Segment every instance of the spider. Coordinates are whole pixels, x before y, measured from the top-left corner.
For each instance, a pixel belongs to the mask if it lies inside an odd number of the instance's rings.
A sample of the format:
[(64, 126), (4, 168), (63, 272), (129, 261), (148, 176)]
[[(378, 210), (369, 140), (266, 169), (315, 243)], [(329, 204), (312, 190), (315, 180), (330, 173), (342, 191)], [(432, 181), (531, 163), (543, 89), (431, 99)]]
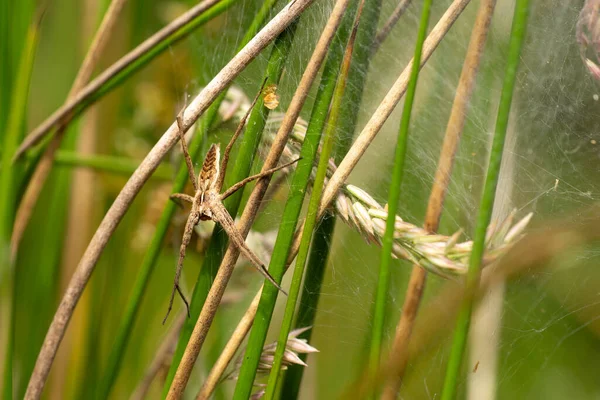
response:
[(164, 324), (172, 308), (176, 290), (184, 302), (189, 316), (189, 304), (181, 290), (179, 282), (187, 247), (191, 240), (193, 229), (200, 221), (212, 220), (220, 224), (232, 241), (240, 251), (258, 270), (261, 274), (282, 292), (286, 293), (268, 272), (266, 267), (252, 251), (247, 246), (243, 237), (236, 227), (232, 218), (224, 206), (222, 201), (250, 182), (270, 175), (279, 170), (290, 166), (298, 161), (299, 159), (246, 178), (232, 186), (223, 193), (221, 193), (230, 152), (234, 143), (240, 134), (251, 111), (260, 96), (262, 88), (261, 89), (238, 126), (224, 152), (222, 160), (219, 164), (220, 154), (219, 144), (212, 144), (205, 158), (200, 173), (196, 179), (193, 165), (184, 136), (185, 132), (183, 125), (182, 111), (176, 118), (182, 148), (190, 179), (194, 187), (194, 196), (181, 193), (171, 194), (171, 199), (177, 202), (181, 201), (191, 203), (192, 207), (185, 226), (175, 275), (173, 288), (167, 313), (163, 321)]

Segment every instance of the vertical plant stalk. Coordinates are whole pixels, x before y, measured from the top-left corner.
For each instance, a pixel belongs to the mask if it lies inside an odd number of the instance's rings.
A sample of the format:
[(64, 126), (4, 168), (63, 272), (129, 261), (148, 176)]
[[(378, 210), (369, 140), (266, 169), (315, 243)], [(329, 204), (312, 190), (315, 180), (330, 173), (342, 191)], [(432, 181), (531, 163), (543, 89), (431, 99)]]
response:
[[(72, 278), (51, 324), (34, 369), (25, 398), (36, 399), (40, 397), (57, 349), (63, 336), (76, 304), (84, 289), (105, 246), (137, 194), (165, 155), (177, 141), (178, 135), (177, 123), (173, 123), (145, 158), (119, 194), (108, 211), (87, 248)], [(187, 107), (183, 119), (183, 129), (188, 129), (216, 98), (247, 65), (299, 15), (315, 0), (296, 0), (288, 5), (263, 28), (213, 79)]]
[[(412, 67), (401, 118), (399, 131), (395, 153), (395, 157), (388, 202), (388, 215), (395, 216), (397, 212), (404, 169), (404, 165), (410, 125), (410, 121), (416, 90), (424, 41), (426, 36), (432, 0), (424, 0), (415, 49)], [(387, 298), (389, 289), (390, 269), (392, 257), (392, 249), (394, 242), (395, 218), (387, 217), (385, 232), (382, 238), (382, 247), (378, 281), (376, 291), (374, 312), (368, 366), (370, 372), (375, 373), (379, 367)]]
[(294, 315), (302, 281), (306, 262), (313, 232), (316, 224), (321, 192), (323, 187), (338, 126), (338, 121), (354, 47), (355, 38), (364, 5), (364, 0), (362, 0), (357, 11), (351, 35), (347, 45), (334, 92), (325, 132), (318, 166), (309, 202), (308, 210), (302, 235), (291, 284), (275, 353), (266, 389), (265, 399), (270, 400), (274, 399), (282, 365), (282, 361)]
[[(146, 253), (136, 279), (132, 293), (127, 305), (124, 317), (119, 327), (109, 358), (107, 366), (99, 388), (100, 398), (107, 398), (122, 366), (122, 362), (138, 311), (148, 283), (156, 265), (165, 236), (176, 209), (175, 203), (169, 201), (166, 205), (155, 231), (149, 248)], [(206, 129), (213, 124), (224, 96), (222, 94), (209, 108), (201, 120), (200, 128), (191, 141), (189, 150), (192, 159), (196, 158), (201, 149)], [(267, 17), (268, 12), (272, 6), (273, 0), (265, 3), (256, 15), (241, 44), (240, 49), (244, 47), (256, 33)], [(189, 178), (187, 166), (182, 161), (172, 188), (172, 193), (182, 193)], [(257, 117), (254, 110), (247, 125), (254, 129), (259, 127), (266, 116), (260, 115), (257, 123)], [(247, 167), (244, 171), (238, 171), (239, 177), (238, 181), (247, 176), (252, 162), (246, 163)], [(246, 160), (244, 153), (247, 143), (241, 147), (238, 157), (239, 162)], [(244, 137), (253, 137), (254, 133), (249, 129)]]
[(378, 51), (381, 45), (387, 38), (395, 25), (405, 12), (412, 0), (400, 0), (397, 6), (392, 13), (384, 25), (377, 33), (376, 37), (373, 42), (372, 48), (372, 52), (375, 53)]
[[(236, 246), (230, 245), (225, 255), (203, 307), (172, 384), (167, 398), (173, 399), (181, 396), (189, 378), (190, 374), (211, 324), (239, 253)], [(288, 136), (296, 121), (307, 97), (310, 88), (319, 70), (339, 21), (333, 20), (333, 23), (329, 22), (319, 40), (298, 87), (293, 97), (262, 168), (263, 171), (274, 167), (277, 163), (287, 141)], [(245, 238), (260, 206), (261, 200), (265, 194), (270, 178), (259, 179), (251, 194), (237, 228)], [(281, 276), (274, 275), (271, 270), (270, 272), (274, 278), (281, 280)], [(332, 15), (336, 14), (338, 8), (337, 4)], [(300, 160), (298, 167), (304, 162)], [(348, 1), (342, 1), (345, 5)]]
[(121, 58), (78, 92), (29, 134), (17, 149), (14, 158), (18, 158), (28, 149), (36, 144), (51, 131), (51, 129), (65, 119), (72, 119), (105, 94), (122, 82), (126, 78), (160, 54), (166, 49), (185, 37), (203, 23), (226, 10), (234, 0), (205, 0), (182, 15)]
[[(337, 165), (345, 156), (353, 141), (371, 60), (376, 52), (371, 49), (377, 33), (377, 28), (381, 12), (382, 0), (367, 2), (361, 18), (362, 23), (357, 35), (353, 58), (348, 77), (348, 83), (345, 91), (344, 102), (339, 123), (339, 138), (334, 149), (334, 158)], [(330, 215), (321, 215), (312, 242), (308, 264), (296, 320), (294, 324), (295, 328), (307, 326), (314, 326), (321, 289), (324, 277), (335, 226), (336, 216)], [(287, 399), (294, 399), (298, 397), (305, 368), (299, 365), (290, 365), (284, 375), (285, 376), (280, 395)], [(316, 329), (309, 329), (298, 336), (309, 341)], [(345, 31), (350, 31), (351, 18), (352, 14), (349, 9)], [(308, 354), (300, 354), (300, 358), (304, 361), (308, 358)]]
[[(466, 278), (467, 288), (475, 288), (479, 285), (480, 272), (485, 245), (487, 227), (491, 219), (507, 130), (512, 100), (521, 51), (525, 36), (529, 6), (529, 0), (518, 0), (515, 5), (506, 69), (499, 105), (494, 137), (491, 150), (489, 164), (473, 241), (473, 246)], [(473, 303), (473, 298), (469, 295), (462, 302), (457, 321), (444, 383), (442, 395), (442, 400), (451, 400), (455, 398), (458, 382), (458, 377), (464, 354), (468, 334)]]
[[(68, 115), (58, 128), (56, 133), (37, 165), (29, 182), (19, 205), (16, 216), (11, 241), (11, 254), (15, 255), (42, 189), (51, 171), (55, 153), (60, 146), (70, 120)], [(107, 44), (116, 22), (127, 0), (112, 0), (94, 37), (67, 97), (67, 101), (73, 98), (85, 85), (89, 80), (96, 66), (99, 59)]]
[[(437, 231), (457, 149), (465, 123), (470, 100), (475, 86), (477, 73), (480, 65), (495, 5), (497, 0), (481, 0), (473, 31), (462, 70), (445, 135), (440, 157), (435, 175), (426, 213), (424, 226), (426, 230), (432, 233)], [(411, 274), (393, 344), (392, 351), (395, 355), (406, 354), (407, 349), (426, 283), (427, 271), (421, 267), (414, 264)], [(388, 400), (395, 399), (400, 388), (406, 359), (398, 364), (399, 370), (390, 370), (382, 398)]]
[[(271, 259), (269, 271), (277, 282), (281, 282), (284, 273), (287, 266), (287, 259), (294, 235), (316, 153), (322, 132), (320, 131), (307, 138), (303, 144), (301, 152), (301, 159), (295, 171)], [(319, 69), (323, 61), (348, 5), (350, 0), (337, 0), (302, 78), (301, 83), (284, 118), (284, 122), (279, 130), (270, 152), (276, 149), (280, 155), (286, 143), (279, 144), (277, 139), (281, 133), (290, 132)], [(233, 399), (244, 399), (250, 396), (253, 386), (257, 368), (278, 293), (271, 291), (271, 287), (267, 286), (262, 291), (261, 298), (257, 312), (262, 317), (255, 321), (250, 336), (244, 359), (241, 366)], [(293, 116), (292, 123), (286, 126), (289, 114)]]
[[(345, 182), (349, 175), (369, 146), (406, 91), (410, 72), (414, 61), (410, 61), (380, 104), (342, 161), (324, 189), (323, 197), (321, 201), (320, 214), (324, 213), (328, 205), (332, 203), (338, 191)], [(421, 68), (427, 62), (443, 38), (471, 0), (455, 0), (450, 6), (436, 25), (431, 31), (423, 47), (423, 54), (420, 64)]]
[(3, 387), (2, 391), (4, 399), (13, 399), (13, 364), (15, 333), (16, 308), (15, 287), (16, 280), (15, 259), (9, 248), (14, 211), (17, 199), (17, 192), (20, 168), (12, 164), (11, 158), (15, 151), (24, 129), (26, 119), (30, 82), (38, 40), (38, 36), (42, 15), (40, 14), (29, 26), (20, 58), (12, 95), (6, 130), (2, 147), (2, 169), (0, 174), (0, 288), (7, 288), (4, 296), (8, 301), (0, 306), (7, 311), (3, 317), (3, 330), (6, 330), (4, 353)]
[[(401, 74), (393, 87), (380, 104), (361, 134), (366, 145), (372, 141), (383, 125), (404, 93), (406, 88), (408, 71), (410, 71), (410, 63)], [(236, 350), (240, 347), (245, 335), (249, 332), (257, 313), (257, 304), (261, 295), (262, 287), (257, 293), (252, 303), (246, 311), (226, 347), (227, 352), (223, 352), (217, 364), (211, 381), (218, 381), (217, 377), (222, 375), (228, 363), (232, 360)], [(446, 34), (471, 0), (455, 0), (429, 35), (424, 45), (421, 67), (425, 64)], [(325, 189), (324, 197), (321, 202), (319, 213), (319, 219), (324, 216), (327, 208), (333, 201), (335, 196), (366, 149), (361, 152), (360, 145), (354, 145), (352, 155), (348, 154), (344, 159), (347, 163), (342, 171), (338, 166), (338, 179), (333, 183), (329, 182)], [(288, 256), (288, 266), (292, 262), (296, 255), (298, 241), (295, 241)], [(217, 365), (221, 370), (216, 370)], [(372, 136), (369, 140), (368, 136)]]

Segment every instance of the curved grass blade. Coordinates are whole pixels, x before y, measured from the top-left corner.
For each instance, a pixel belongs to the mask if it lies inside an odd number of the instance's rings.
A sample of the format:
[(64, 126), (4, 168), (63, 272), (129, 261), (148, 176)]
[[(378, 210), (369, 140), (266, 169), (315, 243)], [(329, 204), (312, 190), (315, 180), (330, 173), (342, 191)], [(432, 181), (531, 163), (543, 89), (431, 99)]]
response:
[[(498, 111), (494, 137), (490, 154), (490, 159), (481, 201), (466, 280), (467, 288), (475, 289), (479, 283), (480, 273), (485, 246), (487, 228), (491, 220), (502, 159), (510, 111), (522, 46), (524, 41), (529, 9), (529, 0), (517, 0), (514, 11), (506, 69)], [(454, 335), (442, 393), (442, 400), (451, 400), (455, 398), (458, 382), (458, 377), (464, 355), (469, 328), (473, 303), (473, 296), (466, 296), (462, 302), (458, 317)]]

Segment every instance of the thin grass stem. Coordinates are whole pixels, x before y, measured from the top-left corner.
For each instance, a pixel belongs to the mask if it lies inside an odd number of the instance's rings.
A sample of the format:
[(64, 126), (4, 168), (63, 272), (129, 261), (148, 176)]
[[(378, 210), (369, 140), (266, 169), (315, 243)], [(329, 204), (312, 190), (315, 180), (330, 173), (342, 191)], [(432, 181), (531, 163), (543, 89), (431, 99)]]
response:
[[(406, 93), (406, 98), (404, 103), (395, 153), (388, 203), (388, 215), (395, 216), (397, 212), (404, 169), (404, 165), (410, 125), (410, 121), (416, 90), (424, 41), (426, 36), (432, 0), (424, 0), (423, 6), (415, 48), (412, 67)], [(385, 232), (382, 238), (382, 246), (380, 267), (375, 299), (375, 307), (372, 325), (368, 367), (373, 373), (379, 367), (385, 317), (385, 312), (389, 287), (390, 273), (390, 268), (392, 257), (392, 249), (394, 242), (395, 218), (387, 218)]]
[(356, 35), (364, 4), (364, 0), (362, 0), (357, 11), (352, 32), (346, 48), (333, 96), (322, 144), (319, 162), (311, 194), (306, 218), (288, 297), (275, 353), (266, 389), (265, 399), (272, 400), (276, 394), (276, 389), (281, 372), (283, 357), (296, 307), (297, 300), (299, 295), (312, 236), (316, 224), (321, 192), (324, 184), (338, 126), (338, 121), (352, 56)]
[[(484, 187), (474, 236), (473, 247), (469, 262), (469, 267), (466, 278), (467, 288), (477, 288), (479, 281), (482, 262), (485, 246), (487, 228), (491, 220), (496, 191), (500, 170), (510, 111), (522, 46), (524, 41), (529, 9), (529, 0), (518, 0), (515, 5), (506, 69), (500, 100), (496, 125)], [(462, 302), (455, 330), (442, 393), (442, 400), (450, 400), (455, 398), (457, 390), (460, 369), (464, 355), (469, 328), (473, 303), (473, 296), (467, 296)]]
[[(271, 259), (269, 271), (277, 282), (281, 282), (286, 266), (287, 257), (297, 223), (321, 134), (319, 131), (315, 136), (307, 139), (304, 144), (301, 153), (302, 158), (298, 164), (292, 182), (289, 195)], [(332, 40), (340, 24), (349, 0), (338, 0), (323, 31), (299, 85), (277, 136), (287, 137), (297, 118), (319, 69), (322, 64)], [(244, 399), (249, 397), (253, 387), (256, 370), (277, 296), (277, 292), (271, 291), (272, 287), (268, 286), (263, 289), (258, 313), (263, 317), (254, 323), (234, 394), (234, 399)], [(278, 152), (278, 159), (286, 143), (275, 141), (270, 152)]]
[[(467, 53), (457, 88), (437, 168), (432, 187), (425, 218), (425, 229), (432, 233), (437, 232), (455, 156), (465, 122), (470, 101), (475, 85), (477, 74), (481, 61), (495, 5), (497, 0), (483, 0), (480, 5)], [(422, 266), (414, 265), (411, 274), (399, 322), (397, 327), (392, 350), (393, 353), (400, 354), (406, 352), (423, 293), (425, 288), (427, 272)], [(406, 364), (400, 362), (398, 370), (390, 371), (389, 376), (382, 398), (388, 400), (396, 399), (400, 387), (404, 370)]]

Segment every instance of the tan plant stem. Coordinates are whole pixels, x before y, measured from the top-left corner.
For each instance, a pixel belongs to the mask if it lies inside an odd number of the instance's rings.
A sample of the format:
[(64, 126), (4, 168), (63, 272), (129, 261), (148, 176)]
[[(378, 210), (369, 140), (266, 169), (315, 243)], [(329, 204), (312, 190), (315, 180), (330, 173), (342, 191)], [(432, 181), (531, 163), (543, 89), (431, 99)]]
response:
[[(18, 247), (45, 182), (52, 168), (54, 156), (60, 145), (69, 121), (68, 116), (59, 127), (56, 134), (45, 151), (34, 171), (17, 210), (11, 240), (11, 253), (13, 257), (17, 254)], [(68, 95), (68, 100), (72, 99), (84, 86), (88, 82), (107, 43), (114, 26), (126, 0), (113, 0), (106, 12), (90, 46)]]
[(21, 157), (25, 151), (39, 142), (43, 137), (49, 133), (53, 126), (59, 124), (62, 120), (67, 119), (70, 113), (83, 101), (114, 76), (130, 65), (156, 45), (158, 43), (162, 41), (221, 0), (205, 0), (182, 15), (152, 36), (143, 42), (112, 65), (79, 91), (77, 93), (30, 133), (16, 151), (14, 159)]
[[(477, 74), (481, 61), (495, 5), (497, 0), (482, 0), (478, 12), (460, 78), (446, 131), (425, 217), (425, 229), (431, 233), (437, 232), (448, 187), (456, 153), (465, 122), (470, 100), (475, 86)], [(427, 271), (419, 266), (414, 264), (411, 274), (400, 319), (396, 331), (392, 351), (397, 354), (407, 349), (426, 283)], [(389, 372), (388, 379), (381, 399), (390, 400), (395, 399), (400, 388), (404, 371), (406, 365), (399, 363), (396, 369)]]
[(217, 385), (221, 380), (223, 375), (229, 364), (242, 344), (252, 325), (260, 300), (262, 292), (262, 287), (255, 296), (248, 309), (240, 321), (234, 332), (219, 356), (212, 368), (197, 396), (197, 400), (208, 400), (214, 391)]
[[(325, 188), (320, 207), (320, 216), (328, 206), (333, 201), (337, 193), (371, 143), (406, 91), (412, 64), (412, 59), (394, 84), (363, 129)], [(451, 27), (471, 0), (455, 0), (450, 6), (432, 30), (424, 43), (421, 63), (421, 67), (426, 63)]]
[[(276, 166), (307, 97), (310, 89), (318, 73), (327, 53), (330, 44), (340, 23), (349, 0), (338, 0), (322, 33), (305, 70), (263, 165), (262, 172)], [(202, 309), (184, 353), (166, 399), (177, 399), (181, 397), (199, 353), (207, 334), (239, 255), (238, 247), (230, 243)], [(237, 227), (244, 238), (246, 237), (259, 208), (271, 178), (263, 178), (258, 181), (250, 196)]]
[[(26, 392), (26, 399), (39, 399), (57, 350), (76, 305), (91, 275), (98, 260), (108, 241), (139, 191), (157, 167), (162, 159), (178, 140), (178, 126), (174, 121), (139, 166), (119, 194), (101, 222), (79, 264), (59, 305), (43, 344)], [(186, 109), (183, 118), (183, 125), (186, 130), (193, 124), (215, 99), (252, 60), (315, 0), (295, 0), (281, 10), (210, 82), (191, 103)]]
[(186, 313), (181, 313), (176, 319), (171, 330), (160, 345), (142, 379), (132, 394), (129, 400), (142, 400), (146, 398), (149, 389), (156, 376), (163, 367), (169, 364), (169, 361), (172, 357), (176, 347), (180, 332), (186, 319)]
[(412, 0), (400, 0), (397, 6), (392, 13), (382, 28), (378, 31), (373, 43), (371, 51), (373, 53), (377, 52), (382, 43), (386, 40), (389, 34), (394, 27), (398, 21), (402, 16), (410, 4)]
[[(318, 218), (322, 217), (335, 198), (335, 197), (368, 145), (379, 131), (404, 93), (408, 82), (408, 78), (412, 61), (403, 71), (391, 90), (386, 96), (359, 136), (357, 142), (362, 139), (362, 144), (355, 143), (334, 174), (325, 188), (325, 192), (321, 201)], [(470, 0), (456, 0), (449, 8), (430, 34), (424, 44), (421, 67), (425, 64), (450, 28), (464, 9)], [(227, 354), (223, 353), (219, 359), (229, 357), (229, 360), (221, 362), (214, 366), (209, 376), (214, 375), (212, 379), (218, 379), (222, 374), (235, 353), (233, 346), (242, 332), (248, 332), (256, 314), (256, 308), (250, 307), (243, 316), (243, 321), (247, 321), (246, 326), (240, 322), (226, 347), (230, 350)], [(292, 262), (298, 251), (301, 234), (304, 228), (303, 224), (297, 231), (288, 259), (288, 266)], [(223, 369), (218, 371), (217, 367)], [(256, 295), (260, 297), (260, 292)]]

